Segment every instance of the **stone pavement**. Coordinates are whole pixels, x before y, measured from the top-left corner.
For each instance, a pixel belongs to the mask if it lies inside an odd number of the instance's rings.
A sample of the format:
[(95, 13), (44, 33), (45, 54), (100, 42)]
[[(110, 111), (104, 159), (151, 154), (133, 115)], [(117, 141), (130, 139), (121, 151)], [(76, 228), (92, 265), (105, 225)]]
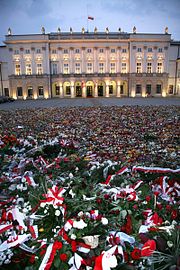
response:
[(44, 100), (46, 99), (38, 100), (17, 100), (11, 103), (6, 103), (0, 104), (0, 110), (8, 110), (23, 109), (34, 108), (63, 107), (88, 107), (109, 106), (122, 106), (126, 105), (131, 106), (158, 106), (162, 105), (166, 106), (171, 105), (176, 105), (176, 106), (180, 105), (180, 98), (174, 97), (172, 98), (85, 98), (87, 99), (82, 98), (78, 98), (72, 99), (68, 98), (60, 99), (50, 99)]

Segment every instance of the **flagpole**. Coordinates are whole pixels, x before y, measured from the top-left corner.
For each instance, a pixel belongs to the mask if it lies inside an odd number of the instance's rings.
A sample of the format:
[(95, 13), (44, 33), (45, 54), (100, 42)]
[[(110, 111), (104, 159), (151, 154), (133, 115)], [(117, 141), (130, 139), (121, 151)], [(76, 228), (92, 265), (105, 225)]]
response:
[(89, 32), (89, 25), (88, 12), (88, 4), (86, 4), (87, 14), (87, 32)]

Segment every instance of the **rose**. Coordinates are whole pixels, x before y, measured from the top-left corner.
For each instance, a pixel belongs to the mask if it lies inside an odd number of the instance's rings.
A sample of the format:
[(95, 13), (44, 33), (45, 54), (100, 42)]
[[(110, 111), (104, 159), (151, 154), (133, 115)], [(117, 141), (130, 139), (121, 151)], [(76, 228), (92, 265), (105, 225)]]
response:
[(61, 255), (60, 253), (60, 257), (59, 255), (61, 261), (67, 261), (68, 258), (67, 254), (63, 253)]
[(135, 249), (131, 252), (131, 256), (133, 260), (139, 260), (141, 256), (141, 250), (137, 248), (133, 248)]

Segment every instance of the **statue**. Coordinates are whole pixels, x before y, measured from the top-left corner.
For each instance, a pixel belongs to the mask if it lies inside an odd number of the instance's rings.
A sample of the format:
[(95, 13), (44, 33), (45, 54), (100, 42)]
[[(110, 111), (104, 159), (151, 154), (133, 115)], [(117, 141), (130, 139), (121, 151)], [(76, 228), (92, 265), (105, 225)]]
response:
[(136, 27), (134, 25), (133, 29), (133, 33), (136, 34)]
[(118, 29), (119, 33), (121, 33), (121, 28)]
[(105, 30), (106, 32), (107, 35), (109, 32), (109, 30), (107, 26)]
[(168, 27), (165, 27), (165, 34), (168, 34)]
[(60, 33), (61, 33), (61, 31), (60, 27), (58, 27), (57, 32)]
[(97, 33), (97, 27), (94, 28), (94, 33)]
[(11, 28), (8, 28), (8, 35), (12, 35), (12, 33)]
[(82, 30), (82, 34), (86, 33), (85, 32), (85, 28), (83, 26)]
[(45, 34), (45, 28), (43, 26), (41, 29), (42, 34)]
[(72, 28), (73, 27), (70, 27), (70, 31), (71, 35), (73, 31)]

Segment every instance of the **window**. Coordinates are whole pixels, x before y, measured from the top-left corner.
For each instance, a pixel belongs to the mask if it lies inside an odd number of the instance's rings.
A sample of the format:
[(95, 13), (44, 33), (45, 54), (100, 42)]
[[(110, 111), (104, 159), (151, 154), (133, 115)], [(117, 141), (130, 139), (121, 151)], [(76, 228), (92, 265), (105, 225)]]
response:
[(9, 97), (9, 88), (4, 88), (4, 92), (5, 96)]
[(99, 63), (99, 73), (104, 73), (104, 63)]
[(91, 49), (87, 49), (87, 53), (91, 53), (93, 51)]
[(27, 96), (28, 98), (32, 98), (33, 96), (33, 87), (32, 86), (28, 86), (27, 91)]
[(15, 67), (15, 75), (20, 75), (21, 73), (21, 69), (20, 64), (16, 64)]
[(36, 52), (38, 54), (42, 53), (41, 52), (41, 49), (37, 49)]
[(122, 85), (120, 85), (120, 94), (123, 95), (124, 93), (124, 86)]
[(25, 52), (25, 54), (30, 54), (30, 49), (26, 49)]
[(127, 52), (126, 48), (123, 48), (122, 51), (122, 53), (126, 53)]
[(93, 73), (92, 63), (87, 63), (87, 73)]
[(17, 55), (19, 54), (19, 50), (14, 50), (14, 54)]
[(110, 63), (110, 73), (115, 73), (116, 72), (116, 68), (115, 63)]
[(42, 64), (41, 63), (37, 63), (37, 74), (40, 74), (38, 75), (43, 74)]
[(142, 71), (141, 67), (141, 63), (139, 63), (141, 62), (137, 63), (136, 70), (137, 73), (141, 73)]
[(80, 74), (81, 72), (81, 68), (80, 63), (75, 63), (75, 72), (76, 74)]
[(152, 48), (148, 48), (148, 52), (152, 52)]
[(109, 94), (113, 94), (113, 85), (109, 85)]
[(169, 92), (168, 90), (169, 94), (173, 94), (173, 85), (169, 85)]
[(164, 50), (162, 48), (158, 48), (158, 52), (162, 52)]
[(70, 86), (66, 86), (66, 95), (70, 95), (71, 93), (71, 91)]
[(141, 94), (141, 88), (142, 90), (141, 84), (137, 84), (136, 87), (136, 94)]
[(69, 72), (69, 64), (68, 63), (64, 63), (64, 74), (68, 74)]
[(146, 87), (146, 94), (149, 95), (151, 94), (151, 84), (147, 84)]
[(104, 51), (101, 47), (99, 50), (99, 53), (103, 53)]
[(122, 63), (121, 66), (121, 71), (122, 73), (126, 73), (127, 72), (126, 63)]
[(57, 63), (52, 63), (52, 74), (57, 74)]
[(44, 96), (44, 91), (43, 86), (39, 86), (38, 88), (38, 92), (39, 96)]
[(55, 95), (60, 95), (60, 87), (61, 86), (57, 85), (55, 87)]
[(157, 63), (157, 73), (162, 73), (162, 63), (160, 62), (161, 63)]
[(140, 48), (137, 49), (138, 52), (142, 52), (142, 49)]
[(113, 47), (111, 50), (111, 53), (115, 53), (115, 49)]
[(23, 94), (22, 87), (17, 87), (17, 95), (18, 97), (22, 97)]
[(75, 49), (75, 53), (80, 53), (80, 50), (79, 49)]
[(56, 52), (57, 54), (56, 49), (52, 49), (52, 54), (56, 54)]
[(32, 73), (32, 71), (31, 64), (27, 63), (26, 66), (26, 75), (31, 75)]
[(68, 50), (66, 49), (64, 49), (63, 53), (66, 54), (68, 54)]
[(149, 62), (147, 64), (147, 73), (152, 73), (152, 64), (153, 63)]
[(161, 94), (161, 84), (157, 84), (156, 87), (156, 92), (157, 94)]

